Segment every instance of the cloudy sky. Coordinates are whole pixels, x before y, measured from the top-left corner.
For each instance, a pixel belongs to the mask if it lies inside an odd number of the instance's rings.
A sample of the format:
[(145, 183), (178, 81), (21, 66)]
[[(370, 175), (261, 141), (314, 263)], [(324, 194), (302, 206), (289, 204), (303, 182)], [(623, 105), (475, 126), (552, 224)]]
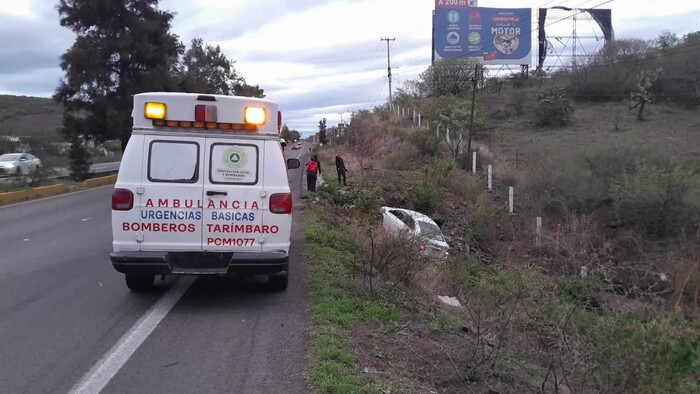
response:
[[(319, 119), (326, 117), (331, 125), (348, 119), (351, 111), (386, 103), (388, 92), (386, 73), (387, 48), (381, 37), (397, 38), (390, 45), (394, 89), (413, 79), (429, 65), (431, 60), (431, 16), (435, 0), (330, 0), (323, 2), (304, 0), (160, 0), (160, 8), (175, 13), (173, 31), (186, 43), (196, 36), (209, 43), (220, 45), (225, 54), (236, 61), (236, 67), (249, 83), (261, 85), (269, 99), (279, 102), (288, 126), (306, 134), (316, 132)], [(62, 75), (59, 65), (59, 56), (68, 49), (74, 40), (73, 33), (60, 26), (55, 0), (0, 0), (0, 94), (50, 97)], [(478, 0), (481, 7), (535, 8), (562, 5), (575, 8), (611, 8), (616, 37), (654, 39), (664, 28), (681, 35), (700, 29), (700, 2), (665, 2), (646, 0)], [(571, 14), (555, 14), (548, 22), (548, 35), (570, 36), (573, 25), (571, 19), (556, 21)], [(579, 20), (577, 24), (578, 35), (593, 37), (602, 35), (591, 21)], [(592, 48), (598, 45), (595, 38), (588, 38), (578, 46)]]

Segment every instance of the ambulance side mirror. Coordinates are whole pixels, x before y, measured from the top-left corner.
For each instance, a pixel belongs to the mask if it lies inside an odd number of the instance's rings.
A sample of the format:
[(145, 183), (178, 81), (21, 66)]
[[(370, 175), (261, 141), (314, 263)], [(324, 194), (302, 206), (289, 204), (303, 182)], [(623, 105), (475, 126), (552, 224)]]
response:
[(299, 168), (301, 165), (300, 161), (298, 159), (294, 158), (291, 158), (287, 159), (287, 168), (288, 170), (295, 169)]

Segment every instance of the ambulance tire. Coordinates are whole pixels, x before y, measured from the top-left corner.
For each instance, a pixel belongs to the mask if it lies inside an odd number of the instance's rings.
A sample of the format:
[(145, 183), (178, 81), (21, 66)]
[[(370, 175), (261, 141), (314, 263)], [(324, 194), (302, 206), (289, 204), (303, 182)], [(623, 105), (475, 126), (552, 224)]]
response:
[(125, 278), (127, 287), (132, 291), (137, 292), (144, 292), (149, 290), (152, 288), (154, 280), (154, 275), (144, 275), (125, 274)]
[(284, 271), (277, 273), (268, 275), (267, 289), (270, 291), (277, 292), (285, 291), (288, 286), (288, 271)]

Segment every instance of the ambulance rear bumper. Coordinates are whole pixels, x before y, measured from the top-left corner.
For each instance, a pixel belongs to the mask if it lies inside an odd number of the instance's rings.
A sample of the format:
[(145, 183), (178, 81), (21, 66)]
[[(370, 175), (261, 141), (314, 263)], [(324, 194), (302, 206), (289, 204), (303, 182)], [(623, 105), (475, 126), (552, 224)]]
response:
[(276, 273), (288, 269), (289, 255), (283, 251), (277, 252), (227, 252), (223, 253), (213, 252), (116, 252), (109, 255), (115, 270), (127, 274), (149, 275), (178, 274), (204, 275), (209, 274), (218, 275), (227, 274), (251, 275)]

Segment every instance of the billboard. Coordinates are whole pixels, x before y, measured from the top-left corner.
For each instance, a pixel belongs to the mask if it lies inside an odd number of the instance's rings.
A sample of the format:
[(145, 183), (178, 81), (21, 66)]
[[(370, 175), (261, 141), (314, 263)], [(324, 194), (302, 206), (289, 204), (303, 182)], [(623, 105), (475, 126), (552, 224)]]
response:
[(459, 6), (437, 6), (438, 2), (449, 3), (468, 4), (469, 0), (436, 0), (436, 8), (434, 12), (434, 30), (433, 34), (434, 52), (434, 59), (476, 58), (484, 64), (495, 65), (530, 65), (532, 61), (531, 56), (531, 8), (508, 9)]

